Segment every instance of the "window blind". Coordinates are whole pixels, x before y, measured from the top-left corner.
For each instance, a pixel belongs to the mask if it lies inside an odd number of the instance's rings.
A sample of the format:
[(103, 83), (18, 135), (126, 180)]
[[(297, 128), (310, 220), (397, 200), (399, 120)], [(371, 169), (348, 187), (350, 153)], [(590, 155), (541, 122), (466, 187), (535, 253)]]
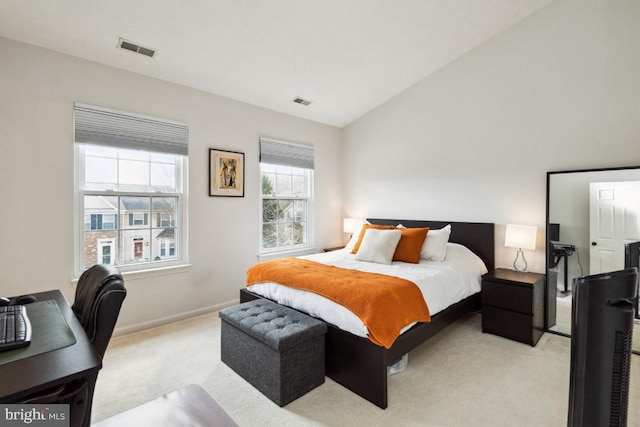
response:
[(260, 162), (309, 169), (314, 169), (314, 151), (313, 147), (277, 141), (264, 138), (260, 138)]
[(74, 120), (75, 142), (129, 149), (135, 149), (181, 155), (188, 155), (188, 128), (186, 124), (145, 116), (76, 103), (74, 107)]

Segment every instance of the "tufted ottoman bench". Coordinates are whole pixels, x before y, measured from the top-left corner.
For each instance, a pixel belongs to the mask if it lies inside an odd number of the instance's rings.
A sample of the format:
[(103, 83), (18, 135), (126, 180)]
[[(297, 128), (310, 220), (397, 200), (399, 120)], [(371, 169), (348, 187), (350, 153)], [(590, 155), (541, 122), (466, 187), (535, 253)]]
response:
[(284, 406), (321, 384), (325, 381), (324, 358), (324, 336), (327, 324), (289, 308), (284, 307), (267, 300), (255, 300), (221, 310), (219, 314), (221, 321), (221, 360), (266, 396), (280, 406)]

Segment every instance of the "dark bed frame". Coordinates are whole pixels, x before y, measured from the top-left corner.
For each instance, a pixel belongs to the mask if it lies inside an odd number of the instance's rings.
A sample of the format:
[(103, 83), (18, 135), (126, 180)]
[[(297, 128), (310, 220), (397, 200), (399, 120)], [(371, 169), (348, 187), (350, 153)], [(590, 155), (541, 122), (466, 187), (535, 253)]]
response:
[[(440, 331), (466, 313), (480, 310), (480, 292), (455, 304), (431, 317), (431, 321), (427, 323), (419, 323), (398, 337), (390, 349), (379, 346), (366, 339), (342, 330), (331, 324), (327, 324), (328, 328), (325, 340), (325, 370), (327, 376), (350, 390), (383, 409), (387, 408), (387, 366)], [(429, 227), (436, 230), (450, 224), (452, 228), (449, 241), (462, 244), (474, 252), (484, 261), (487, 268), (491, 271), (495, 266), (494, 243), (494, 223), (479, 223), (378, 219), (368, 219), (369, 223), (383, 225), (396, 225), (400, 223), (409, 228), (420, 227)], [(247, 302), (261, 297), (242, 288), (240, 292), (240, 302)]]

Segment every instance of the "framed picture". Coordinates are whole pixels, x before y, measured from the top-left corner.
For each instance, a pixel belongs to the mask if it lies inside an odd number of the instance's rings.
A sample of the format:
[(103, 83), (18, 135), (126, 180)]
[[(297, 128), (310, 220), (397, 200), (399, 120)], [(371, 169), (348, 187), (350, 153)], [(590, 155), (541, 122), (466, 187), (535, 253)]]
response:
[(209, 151), (209, 196), (238, 197), (244, 197), (244, 153), (231, 151), (221, 150), (211, 148)]

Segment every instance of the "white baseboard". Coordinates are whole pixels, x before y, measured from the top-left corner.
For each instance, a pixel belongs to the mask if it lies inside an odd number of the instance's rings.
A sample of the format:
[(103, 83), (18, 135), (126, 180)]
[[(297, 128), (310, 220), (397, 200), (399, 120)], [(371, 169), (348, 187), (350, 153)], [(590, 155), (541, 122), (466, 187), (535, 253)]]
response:
[(204, 307), (189, 311), (141, 323), (115, 329), (112, 335), (117, 336), (135, 332), (183, 320), (205, 314), (217, 311), (226, 307), (239, 304), (239, 299), (215, 305)]

